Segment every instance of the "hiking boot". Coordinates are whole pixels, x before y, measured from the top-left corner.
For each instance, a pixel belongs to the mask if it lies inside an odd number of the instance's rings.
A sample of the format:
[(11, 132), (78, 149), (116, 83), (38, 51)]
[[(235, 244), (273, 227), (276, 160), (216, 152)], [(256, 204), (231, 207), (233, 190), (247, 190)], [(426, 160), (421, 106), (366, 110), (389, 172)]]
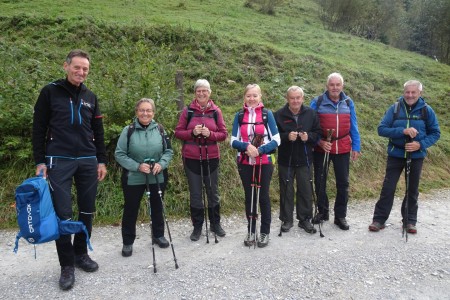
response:
[(324, 221), (328, 221), (329, 219), (329, 215), (328, 213), (324, 214), (326, 213), (320, 213), (316, 214), (312, 220), (312, 223), (315, 224), (319, 224), (323, 222)]
[(269, 234), (263, 233), (261, 233), (259, 238), (257, 244), (258, 247), (262, 248), (267, 246), (269, 242)]
[(385, 228), (385, 224), (381, 224), (380, 222), (373, 221), (375, 222), (372, 222), (372, 224), (370, 224), (368, 228), (369, 228), (369, 231), (376, 232), (377, 232)]
[(122, 256), (125, 257), (130, 257), (132, 254), (133, 249), (133, 245), (123, 245), (122, 252)]
[(254, 233), (250, 234), (248, 233), (245, 238), (244, 241), (244, 245), (249, 247), (254, 245), (255, 239), (255, 235)]
[(157, 238), (153, 238), (153, 243), (157, 244), (160, 248), (165, 248), (169, 247), (169, 243), (164, 236)]
[(281, 231), (284, 232), (288, 232), (291, 230), (289, 229), (293, 227), (293, 222), (289, 222), (289, 221), (287, 222), (283, 222), (283, 224), (281, 226)]
[(408, 224), (406, 228), (406, 230), (408, 233), (415, 234), (417, 233), (417, 229), (415, 225), (411, 224)]
[(342, 230), (349, 230), (349, 226), (346, 220), (346, 218), (335, 218), (334, 220), (334, 224), (335, 224)]
[(86, 272), (93, 272), (97, 271), (99, 267), (97, 263), (90, 258), (88, 254), (83, 254), (81, 255), (76, 255), (75, 258), (75, 266), (79, 268), (80, 268)]
[(72, 288), (74, 284), (75, 279), (74, 272), (74, 267), (72, 266), (63, 266), (65, 267), (61, 267), (61, 275), (59, 281), (59, 285), (61, 290), (68, 290)]
[(317, 232), (317, 231), (313, 226), (309, 220), (300, 220), (298, 224), (299, 227), (303, 229), (308, 233), (313, 234)]
[(221, 226), (221, 224), (219, 223), (217, 224), (211, 225), (210, 231), (220, 237), (224, 237), (226, 234), (226, 233)]
[(190, 236), (191, 241), (198, 241), (200, 238), (202, 232), (202, 228), (200, 227), (194, 227), (192, 234)]

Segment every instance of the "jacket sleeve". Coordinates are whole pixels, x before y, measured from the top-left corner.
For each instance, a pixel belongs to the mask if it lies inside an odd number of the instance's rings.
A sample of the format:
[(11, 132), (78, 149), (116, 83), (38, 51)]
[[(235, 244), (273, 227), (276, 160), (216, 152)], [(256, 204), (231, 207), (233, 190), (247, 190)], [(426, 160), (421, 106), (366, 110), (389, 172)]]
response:
[(352, 142), (352, 151), (355, 151), (360, 152), (361, 150), (361, 145), (360, 136), (357, 119), (354, 101), (350, 99), (350, 135)]
[(175, 137), (181, 140), (185, 141), (192, 140), (192, 130), (190, 129), (186, 129), (187, 125), (187, 107), (185, 107), (180, 115), (180, 117), (177, 125), (175, 129)]
[(49, 124), (50, 116), (51, 116), (50, 101), (49, 90), (45, 86), (41, 91), (39, 95), (36, 103), (34, 107), (33, 122), (32, 136), (33, 154), (36, 165), (46, 163), (45, 152), (46, 136)]
[(269, 132), (268, 133), (272, 140), (268, 143), (263, 145), (258, 148), (258, 152), (261, 154), (266, 154), (271, 152), (275, 150), (281, 143), (280, 137), (272, 111), (268, 110), (268, 128)]
[(315, 110), (311, 109), (312, 113), (312, 120), (313, 124), (311, 130), (308, 134), (308, 141), (306, 141), (314, 146), (315, 145), (316, 145), (321, 138), (322, 130), (320, 126), (320, 121), (317, 113)]
[(126, 126), (122, 131), (121, 135), (119, 137), (115, 151), (115, 158), (118, 163), (124, 168), (128, 170), (134, 171), (138, 171), (140, 163), (129, 157), (127, 151), (127, 140), (128, 130), (129, 126)]
[(223, 118), (223, 114), (219, 107), (216, 109), (217, 117), (217, 129), (218, 130), (209, 132), (211, 133), (208, 139), (212, 141), (223, 141), (227, 138), (228, 134), (226, 126)]
[(238, 119), (239, 113), (240, 112), (236, 112), (234, 120), (233, 123), (231, 140), (231, 144), (232, 148), (236, 149), (240, 152), (245, 152), (249, 144), (248, 142), (242, 142), (241, 140), (241, 136)]
[(281, 109), (273, 114), (276, 122), (277, 128), (278, 128), (281, 142), (286, 143), (290, 142), (289, 141), (289, 137), (288, 139), (289, 133), (289, 132), (285, 130), (285, 129), (280, 121), (281, 121), (280, 119)]
[(95, 96), (95, 104), (96, 102), (94, 116), (91, 122), (91, 126), (94, 134), (94, 144), (96, 148), (96, 155), (98, 162), (98, 163), (102, 163), (106, 164), (107, 162), (106, 149), (104, 138), (103, 116), (101, 114), (99, 107), (98, 99)]
[(437, 117), (434, 111), (431, 107), (427, 105), (427, 109), (426, 130), (426, 136), (422, 139), (419, 142), (422, 150), (423, 149), (427, 149), (438, 141), (440, 137), (440, 129)]
[(384, 137), (395, 139), (404, 137), (404, 132), (403, 134), (404, 127), (393, 127), (394, 115), (394, 105), (391, 105), (387, 111), (385, 113), (379, 125), (378, 126), (378, 135)]

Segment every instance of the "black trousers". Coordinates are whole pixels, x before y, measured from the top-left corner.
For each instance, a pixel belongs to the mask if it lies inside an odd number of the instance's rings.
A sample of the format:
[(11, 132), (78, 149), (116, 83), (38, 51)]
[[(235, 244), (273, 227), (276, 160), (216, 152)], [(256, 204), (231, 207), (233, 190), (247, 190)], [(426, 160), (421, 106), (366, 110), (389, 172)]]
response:
[[(386, 171), (384, 181), (379, 200), (377, 202), (374, 211), (373, 220), (382, 224), (384, 224), (389, 217), (393, 204), (397, 184), (401, 174), (406, 165), (406, 158), (389, 157), (387, 158)], [(411, 224), (416, 225), (417, 220), (419, 184), (424, 158), (412, 159), (411, 161), (409, 178), (408, 199), (406, 199), (406, 192), (403, 199), (401, 211), (403, 220), (406, 220), (407, 224)], [(406, 217), (406, 212), (405, 205), (407, 200), (408, 202), (408, 216)], [(405, 183), (406, 181), (406, 173), (405, 171)]]
[[(122, 176), (122, 186), (124, 197), (124, 205), (122, 221), (122, 237), (124, 245), (130, 245), (134, 243), (136, 236), (136, 222), (142, 197), (146, 191), (146, 185), (128, 185), (127, 182), (126, 176)], [(158, 191), (157, 184), (149, 184), (150, 194), (150, 203), (146, 203), (148, 208), (149, 206), (151, 219), (153, 237), (158, 238), (164, 236), (164, 220), (162, 210), (162, 203)], [(162, 192), (162, 196), (164, 195), (165, 185), (160, 183), (160, 185)]]
[[(329, 165), (332, 161), (335, 175), (336, 185), (336, 197), (334, 207), (335, 218), (345, 218), (347, 214), (348, 195), (349, 183), (349, 176), (350, 154), (350, 153), (343, 154), (329, 154), (328, 165), (325, 166), (325, 171), (329, 170)], [(324, 167), (324, 161), (325, 153), (318, 152), (314, 152), (314, 168), (315, 190), (318, 201), (318, 209), (320, 213), (327, 214), (329, 213), (329, 200), (326, 191), (326, 179), (323, 175)]]
[[(95, 211), (95, 200), (97, 192), (98, 179), (97, 170), (98, 163), (96, 158), (73, 159), (53, 158), (47, 158), (48, 174), (48, 178), (51, 186), (54, 206), (57, 216), (62, 220), (67, 220), (72, 219), (73, 215), (72, 206), (72, 196), (71, 192), (73, 181), (75, 185), (77, 194), (78, 220), (84, 223), (90, 237), (92, 230), (92, 216)], [(55, 241), (60, 264), (62, 266), (74, 266), (74, 255), (87, 254), (86, 234), (83, 231), (74, 235), (74, 240), (72, 245), (71, 235), (61, 235), (59, 239)]]
[[(254, 165), (239, 164), (238, 169), (245, 193), (245, 199), (246, 215), (248, 223), (248, 230), (250, 230), (250, 220), (252, 220), (252, 232), (255, 232), (256, 220), (252, 213), (256, 214), (256, 204), (258, 196), (253, 184), (255, 182), (260, 185), (259, 198), (259, 203), (261, 215), (261, 225), (260, 232), (268, 234), (270, 233), (271, 217), (271, 205), (269, 195), (269, 189), (273, 171), (273, 164), (267, 164), (261, 165), (261, 175), (259, 179), (259, 173), (260, 165)], [(253, 199), (253, 209), (250, 207)], [(253, 173), (255, 173), (255, 178), (253, 178)], [(252, 195), (252, 189), (253, 191), (253, 198)]]
[[(278, 169), (280, 190), (280, 213), (279, 217), (282, 222), (293, 222), (294, 198), (294, 194), (296, 199), (296, 211), (298, 220), (304, 220), (311, 219), (313, 214), (312, 199), (312, 185), (310, 181), (312, 178), (312, 171), (308, 166), (290, 167), (278, 165)], [(294, 182), (295, 180), (296, 192), (294, 188)]]

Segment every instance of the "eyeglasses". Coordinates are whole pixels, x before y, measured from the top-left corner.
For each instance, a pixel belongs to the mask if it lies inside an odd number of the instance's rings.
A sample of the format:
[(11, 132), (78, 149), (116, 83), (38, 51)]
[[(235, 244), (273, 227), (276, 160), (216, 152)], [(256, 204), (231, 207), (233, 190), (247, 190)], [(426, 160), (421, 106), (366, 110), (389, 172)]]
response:
[(151, 109), (145, 109), (147, 110), (143, 109), (138, 109), (138, 112), (141, 113), (145, 113), (149, 114), (153, 112), (153, 110)]
[(207, 89), (203, 90), (198, 89), (194, 92), (201, 94), (199, 93), (209, 93), (209, 90), (205, 90)]

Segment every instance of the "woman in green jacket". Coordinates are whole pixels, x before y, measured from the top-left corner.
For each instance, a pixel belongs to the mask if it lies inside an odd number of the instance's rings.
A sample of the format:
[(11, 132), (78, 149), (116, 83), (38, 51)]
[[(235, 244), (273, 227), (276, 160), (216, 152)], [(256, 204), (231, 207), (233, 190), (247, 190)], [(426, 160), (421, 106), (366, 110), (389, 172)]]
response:
[(155, 122), (154, 118), (156, 109), (153, 99), (143, 98), (136, 103), (135, 110), (136, 118), (132, 124), (124, 128), (119, 138), (115, 152), (116, 161), (123, 167), (122, 182), (122, 186), (124, 197), (124, 208), (122, 222), (122, 237), (123, 241), (122, 256), (127, 257), (132, 255), (132, 248), (136, 235), (136, 222), (141, 199), (146, 190), (147, 180), (149, 184), (153, 242), (157, 244), (162, 248), (166, 248), (170, 245), (164, 236), (164, 221), (162, 211), (162, 202), (158, 193), (158, 182), (163, 194), (165, 189), (165, 179), (163, 175), (163, 170), (167, 168), (169, 163), (173, 156), (173, 152), (170, 143), (161, 125)]

